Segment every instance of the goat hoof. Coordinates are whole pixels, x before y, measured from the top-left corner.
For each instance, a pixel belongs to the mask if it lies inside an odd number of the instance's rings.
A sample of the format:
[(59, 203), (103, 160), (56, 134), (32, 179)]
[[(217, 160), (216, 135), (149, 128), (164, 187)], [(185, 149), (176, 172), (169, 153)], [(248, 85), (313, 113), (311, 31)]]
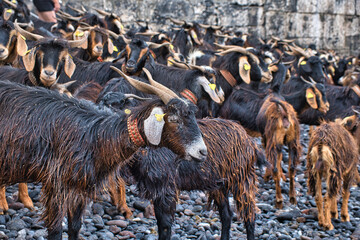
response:
[(124, 219), (130, 219), (133, 214), (131, 210), (128, 208), (120, 207), (122, 208), (118, 208), (118, 210), (120, 213), (121, 214), (126, 218)]
[(341, 215), (341, 221), (344, 222), (349, 222), (350, 220), (350, 219), (349, 215)]
[(33, 210), (34, 208), (34, 206), (32, 201), (29, 197), (27, 198), (20, 199), (18, 200), (24, 204), (24, 207), (29, 208), (27, 209)]
[(331, 218), (336, 219), (338, 218), (338, 212), (331, 212)]
[(327, 230), (333, 230), (334, 228), (334, 227), (331, 223), (329, 224), (324, 225), (324, 229)]
[(298, 204), (297, 203), (296, 197), (290, 197), (290, 203), (294, 205)]
[(281, 209), (283, 208), (283, 201), (282, 200), (280, 201), (276, 201), (276, 205), (275, 203), (276, 207), (276, 208)]

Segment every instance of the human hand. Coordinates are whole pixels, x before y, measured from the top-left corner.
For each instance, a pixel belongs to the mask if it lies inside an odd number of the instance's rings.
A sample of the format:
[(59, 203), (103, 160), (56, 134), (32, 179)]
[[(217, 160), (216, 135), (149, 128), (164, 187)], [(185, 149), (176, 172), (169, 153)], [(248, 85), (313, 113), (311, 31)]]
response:
[(57, 12), (60, 10), (60, 5), (58, 0), (53, 0), (54, 4), (54, 11)]

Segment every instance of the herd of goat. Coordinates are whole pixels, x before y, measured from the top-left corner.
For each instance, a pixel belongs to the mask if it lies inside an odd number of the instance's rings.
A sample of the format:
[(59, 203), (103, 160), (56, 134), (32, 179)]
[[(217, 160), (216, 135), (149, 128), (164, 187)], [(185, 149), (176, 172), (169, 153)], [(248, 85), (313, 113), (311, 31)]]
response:
[[(334, 229), (330, 218), (338, 218), (337, 197), (342, 193), (341, 221), (349, 221), (348, 204), (351, 186), (359, 182), (358, 167), (360, 132), (360, 87), (360, 65), (357, 57), (340, 57), (330, 50), (318, 50), (313, 46), (303, 49), (290, 40), (273, 37), (266, 42), (259, 38), (239, 32), (229, 31), (222, 27), (170, 19), (173, 25), (167, 31), (152, 32), (146, 24), (137, 23), (126, 29), (116, 14), (94, 9), (98, 14), (90, 13), (83, 7), (75, 8), (68, 5), (58, 13), (58, 23), (50, 24), (34, 18), (22, 0), (3, 0), (1, 4), (0, 35), (0, 169), (0, 209), (3, 214), (8, 210), (5, 186), (19, 182), (19, 199), (28, 209), (33, 207), (27, 188), (27, 182), (40, 182), (42, 186), (43, 215), (50, 239), (62, 239), (62, 220), (67, 215), (69, 239), (78, 239), (82, 215), (86, 206), (103, 189), (108, 189), (114, 204), (128, 218), (133, 214), (126, 204), (125, 183), (136, 183), (142, 197), (152, 201), (158, 226), (159, 239), (171, 239), (178, 192), (182, 190), (202, 190), (208, 192), (208, 200), (218, 208), (222, 224), (221, 239), (229, 239), (232, 215), (228, 197), (233, 196), (239, 218), (244, 220), (248, 239), (255, 239), (255, 225), (257, 182), (256, 167), (266, 166), (264, 180), (273, 178), (276, 191), (275, 207), (282, 208), (281, 180), (287, 180), (282, 170), (283, 146), (286, 145), (289, 153), (289, 201), (296, 205), (295, 175), (302, 151), (300, 140), (300, 123), (317, 126), (311, 131), (307, 157), (308, 192), (315, 196), (319, 224), (326, 229)], [(258, 146), (252, 137), (262, 137), (263, 148)], [(322, 181), (326, 182), (326, 195), (322, 194)]]

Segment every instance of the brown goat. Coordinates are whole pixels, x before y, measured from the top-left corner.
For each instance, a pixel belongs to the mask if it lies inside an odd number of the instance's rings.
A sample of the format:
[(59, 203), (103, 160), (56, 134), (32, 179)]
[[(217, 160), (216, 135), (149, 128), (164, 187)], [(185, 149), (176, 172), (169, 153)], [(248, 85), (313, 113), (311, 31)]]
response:
[(296, 205), (295, 178), (295, 173), (296, 165), (298, 164), (301, 152), (300, 137), (300, 125), (297, 119), (296, 113), (292, 106), (275, 94), (269, 94), (262, 105), (256, 119), (257, 126), (262, 134), (262, 140), (265, 148), (266, 156), (270, 164), (272, 164), (272, 169), (267, 168), (264, 178), (267, 181), (272, 174), (276, 187), (276, 208), (282, 208), (283, 204), (283, 198), (281, 192), (280, 179), (286, 179), (282, 171), (281, 163), (282, 157), (282, 146), (286, 144), (289, 149), (289, 169), (290, 189), (289, 194), (291, 203)]
[[(346, 128), (346, 126), (350, 126), (349, 122), (359, 122), (356, 115), (332, 122), (323, 122), (313, 133), (310, 139), (309, 148), (307, 156), (307, 168), (309, 193), (315, 196), (316, 203), (318, 211), (318, 217), (319, 225), (328, 230), (332, 230), (334, 228), (331, 222), (331, 218), (338, 218), (337, 201), (337, 195), (340, 194), (342, 183), (342, 196), (343, 200), (341, 210), (341, 221), (350, 221), (348, 210), (348, 202), (350, 194), (349, 188), (355, 181), (357, 174), (357, 167), (359, 154), (358, 147), (354, 138)], [(322, 179), (326, 179), (327, 191), (325, 195), (325, 200), (323, 206), (322, 185)]]

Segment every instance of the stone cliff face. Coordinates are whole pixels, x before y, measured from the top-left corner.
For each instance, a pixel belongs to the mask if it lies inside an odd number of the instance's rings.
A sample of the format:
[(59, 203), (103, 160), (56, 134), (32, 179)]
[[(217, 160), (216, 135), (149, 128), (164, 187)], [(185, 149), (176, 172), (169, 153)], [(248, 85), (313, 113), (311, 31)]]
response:
[(147, 20), (160, 26), (172, 24), (166, 18), (171, 17), (188, 21), (197, 21), (201, 23), (227, 26), (227, 27), (249, 33), (257, 34), (264, 39), (268, 39), (272, 36), (278, 36), (282, 38), (296, 39), (298, 44), (305, 46), (311, 43), (315, 43), (318, 48), (331, 48), (342, 54), (351, 54), (355, 55), (359, 54), (360, 40), (359, 22), (360, 16), (360, 0), (227, 0), (162, 0), (129, 0), (125, 1), (117, 0), (84, 0), (80, 2), (86, 6), (92, 6), (97, 7), (120, 14), (125, 26), (137, 20)]

